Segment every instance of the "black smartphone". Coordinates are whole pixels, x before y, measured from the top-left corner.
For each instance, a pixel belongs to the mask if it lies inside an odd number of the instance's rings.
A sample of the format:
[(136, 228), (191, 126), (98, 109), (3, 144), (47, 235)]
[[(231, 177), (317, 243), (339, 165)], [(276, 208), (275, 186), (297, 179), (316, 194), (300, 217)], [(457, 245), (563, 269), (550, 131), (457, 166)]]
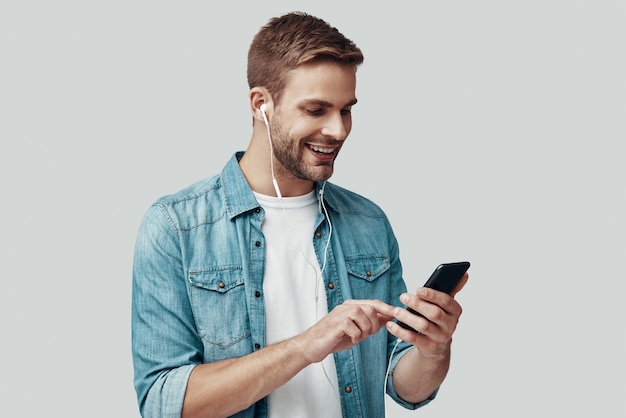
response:
[[(440, 291), (444, 292), (449, 294), (459, 282), (470, 266), (470, 262), (465, 261), (459, 262), (445, 263), (438, 265), (424, 285), (424, 287), (428, 287)], [(396, 322), (404, 328), (416, 332), (416, 330), (401, 321)], [(414, 314), (422, 316), (422, 315), (408, 306), (407, 310)]]

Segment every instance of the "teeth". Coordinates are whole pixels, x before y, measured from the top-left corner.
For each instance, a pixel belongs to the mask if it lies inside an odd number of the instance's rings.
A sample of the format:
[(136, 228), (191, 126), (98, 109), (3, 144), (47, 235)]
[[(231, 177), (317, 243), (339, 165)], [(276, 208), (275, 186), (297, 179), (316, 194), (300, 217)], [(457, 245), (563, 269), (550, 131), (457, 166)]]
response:
[(310, 146), (311, 149), (316, 152), (321, 153), (330, 154), (330, 153), (334, 152), (334, 148), (324, 148), (316, 146)]

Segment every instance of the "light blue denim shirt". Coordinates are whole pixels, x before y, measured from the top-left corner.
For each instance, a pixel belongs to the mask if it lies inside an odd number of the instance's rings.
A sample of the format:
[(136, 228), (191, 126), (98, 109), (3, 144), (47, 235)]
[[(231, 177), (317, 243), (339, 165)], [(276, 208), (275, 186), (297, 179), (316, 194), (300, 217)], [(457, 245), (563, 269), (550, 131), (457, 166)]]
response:
[[(140, 226), (135, 247), (132, 284), (132, 347), (135, 386), (141, 415), (146, 418), (180, 418), (188, 377), (196, 365), (245, 355), (265, 347), (265, 325), (263, 289), (263, 275), (265, 264), (265, 241), (261, 228), (264, 212), (255, 198), (237, 163), (244, 152), (238, 152), (232, 157), (219, 175), (196, 183), (175, 194), (158, 199), (148, 210)], [(386, 216), (375, 203), (328, 182), (323, 195), (333, 228), (324, 277), (328, 308), (332, 309), (348, 299), (378, 299), (397, 306), (400, 294), (405, 290), (397, 242)], [(380, 418), (385, 415), (383, 388), (387, 367), (396, 339), (384, 329), (350, 349), (334, 354), (343, 416)], [(330, 227), (320, 212), (313, 241), (320, 264)], [(267, 399), (262, 399), (234, 417), (267, 417)], [(410, 404), (397, 397), (390, 377), (385, 391), (407, 409), (415, 409), (431, 401), (435, 395), (420, 404)], [(401, 341), (394, 353), (391, 370), (411, 346)]]

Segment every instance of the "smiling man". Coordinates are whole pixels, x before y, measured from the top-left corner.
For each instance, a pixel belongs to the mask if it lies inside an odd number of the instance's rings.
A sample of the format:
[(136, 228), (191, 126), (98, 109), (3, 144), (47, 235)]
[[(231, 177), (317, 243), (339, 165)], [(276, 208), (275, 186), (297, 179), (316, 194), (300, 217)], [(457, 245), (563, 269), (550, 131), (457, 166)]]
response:
[[(327, 181), (333, 173), (335, 161), (351, 130), (358, 67), (364, 61), (360, 48), (320, 18), (301, 13), (291, 13), (270, 20), (255, 36), (248, 54), (249, 103), (253, 121), (252, 137), (246, 151), (235, 152), (220, 173), (156, 201), (146, 212), (138, 233), (133, 270), (132, 327), (135, 386), (142, 417), (384, 417), (384, 393), (408, 409), (416, 409), (432, 401), (448, 370), (452, 337), (462, 311), (454, 296), (466, 282), (467, 276), (450, 295), (421, 287), (416, 294), (407, 293), (402, 274), (398, 245), (386, 215), (374, 202)], [(414, 333), (396, 324), (395, 318), (420, 331)], [(422, 315), (411, 315), (402, 305), (410, 306)]]

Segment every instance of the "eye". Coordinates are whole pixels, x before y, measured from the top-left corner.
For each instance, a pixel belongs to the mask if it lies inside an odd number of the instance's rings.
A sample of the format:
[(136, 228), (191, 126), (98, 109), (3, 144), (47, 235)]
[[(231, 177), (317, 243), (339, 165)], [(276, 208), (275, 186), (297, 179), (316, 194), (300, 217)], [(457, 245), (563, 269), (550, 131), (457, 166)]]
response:
[(312, 108), (310, 109), (306, 109), (306, 111), (309, 115), (316, 116), (322, 115), (324, 113), (323, 109), (319, 108)]
[(341, 109), (341, 114), (345, 116), (346, 115), (352, 114), (351, 113), (351, 108)]

